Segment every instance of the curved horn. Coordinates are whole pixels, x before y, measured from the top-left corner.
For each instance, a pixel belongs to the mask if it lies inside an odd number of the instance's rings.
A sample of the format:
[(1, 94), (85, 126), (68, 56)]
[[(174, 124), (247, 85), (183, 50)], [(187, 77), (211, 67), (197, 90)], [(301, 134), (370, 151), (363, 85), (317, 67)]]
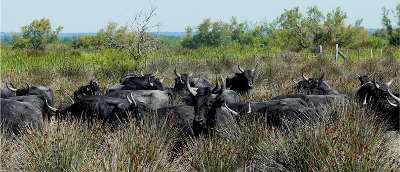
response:
[(132, 105), (132, 99), (131, 101), (128, 94), (126, 97), (130, 105), (131, 103)]
[(215, 78), (216, 80), (216, 85), (213, 89), (213, 91), (216, 91), (219, 87), (219, 81), (218, 76), (217, 74)]
[(10, 84), (6, 83), (6, 87), (12, 91), (15, 92), (18, 90), (12, 87), (10, 87)]
[[(221, 86), (218, 94), (211, 94), (211, 98), (216, 98), (217, 97), (224, 92), (225, 88), (225, 85), (222, 75), (220, 75), (221, 81)], [(218, 77), (217, 79), (217, 84), (218, 82)]]
[(395, 99), (400, 105), (400, 98), (395, 96), (391, 91), (392, 90), (388, 89), (388, 92), (393, 99)]
[(133, 96), (133, 91), (130, 95), (131, 99), (135, 106), (136, 108), (137, 104)]
[(192, 95), (195, 96), (197, 95), (197, 89), (199, 88), (192, 88), (189, 83), (189, 78), (187, 75), (187, 80), (186, 84), (187, 88)]
[(324, 77), (325, 74), (324, 71), (319, 79), (322, 81)]
[(240, 72), (244, 72), (244, 71), (241, 67), (239, 62), (239, 58), (237, 58), (237, 62), (238, 68)]
[(298, 81), (295, 81), (293, 78), (292, 81), (295, 85), (296, 83), (297, 85)]
[(367, 104), (367, 100), (368, 94), (366, 94), (363, 101), (363, 105), (366, 105)]
[(309, 80), (309, 78), (304, 75), (304, 72), (302, 72), (302, 78), (305, 80)]
[(394, 82), (394, 78), (391, 79), (391, 80), (384, 84), (387, 86), (390, 87), (390, 85)]
[(357, 78), (361, 77), (357, 72), (356, 74)]
[(47, 99), (45, 99), (45, 103), (46, 105), (51, 111), (56, 112), (59, 110), (55, 108), (50, 106), (51, 105), (48, 105)]
[(221, 83), (221, 88), (220, 89), (221, 93), (225, 90), (226, 86), (223, 78), (221, 74), (220, 73)]
[(161, 78), (161, 79), (159, 80), (162, 84), (165, 78)]
[(386, 98), (389, 104), (395, 107), (399, 106), (398, 105), (392, 102), (387, 98)]
[(27, 87), (28, 88), (32, 87), (26, 82), (25, 83)]
[(155, 86), (154, 85), (151, 81), (151, 79), (152, 78), (148, 77), (148, 82), (151, 87)]
[(247, 114), (251, 114), (252, 113), (250, 101), (248, 104), (248, 110)]
[(72, 104), (76, 103), (75, 102), (72, 98), (68, 96)]
[(376, 79), (375, 76), (373, 82), (378, 89), (381, 87), (379, 85), (376, 81)]
[(177, 77), (181, 77), (181, 74), (177, 72), (176, 68), (174, 69), (174, 73)]
[(255, 68), (254, 68), (250, 71), (255, 72), (259, 65), (259, 63), (260, 62), (256, 61), (256, 65)]
[(239, 114), (233, 110), (229, 108), (226, 104), (225, 102), (224, 104), (225, 108), (233, 114), (233, 115), (238, 116)]
[(189, 73), (188, 76), (191, 77), (192, 77), (193, 73)]

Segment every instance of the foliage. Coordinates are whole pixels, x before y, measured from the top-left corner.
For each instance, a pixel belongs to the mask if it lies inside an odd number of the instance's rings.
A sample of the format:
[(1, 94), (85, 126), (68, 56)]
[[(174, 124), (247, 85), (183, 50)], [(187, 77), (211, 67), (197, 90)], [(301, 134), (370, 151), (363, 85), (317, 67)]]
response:
[(357, 20), (354, 26), (350, 25), (345, 25), (344, 21), (347, 17), (346, 13), (339, 8), (339, 7), (325, 15), (315, 6), (308, 8), (305, 14), (300, 13), (299, 6), (289, 10), (285, 10), (283, 14), (271, 23), (265, 25), (267, 32), (267, 36), (271, 37), (269, 44), (276, 45), (298, 51), (304, 49), (310, 48), (313, 49), (317, 49), (320, 44), (326, 47), (331, 47), (337, 44), (342, 47), (358, 47), (368, 41), (368, 33), (361, 25), (362, 20)]
[(234, 43), (238, 43), (240, 45), (258, 45), (262, 36), (262, 30), (261, 26), (257, 26), (252, 29), (247, 22), (239, 23), (236, 18), (232, 17), (230, 23), (225, 23), (221, 21), (213, 22), (209, 19), (205, 19), (196, 29), (196, 33), (193, 33), (193, 28), (189, 27), (186, 28), (186, 34), (183, 39), (182, 44), (183, 48), (189, 48), (194, 49), (196, 48), (209, 46), (210, 47), (226, 46)]
[(102, 49), (100, 48), (104, 47), (104, 39), (99, 35), (90, 35), (86, 36), (82, 36), (78, 38), (73, 38), (71, 44), (72, 47), (76, 49), (82, 48), (87, 49)]
[(366, 47), (378, 48), (382, 48), (389, 45), (389, 41), (381, 37), (375, 36), (369, 36), (368, 39), (368, 41), (366, 41), (367, 45), (364, 44), (363, 46)]
[[(382, 10), (382, 23), (385, 29), (385, 36), (389, 41), (390, 45), (400, 45), (400, 2), (393, 11), (384, 7)], [(397, 25), (397, 29), (394, 24), (393, 26), (391, 19), (390, 18), (391, 13), (392, 14), (398, 19)]]
[(190, 27), (186, 28), (186, 34), (182, 42), (182, 47), (193, 49), (206, 46), (213, 46), (213, 47), (230, 45), (234, 44), (256, 46), (274, 46), (282, 48), (288, 48), (291, 50), (299, 51), (305, 49), (317, 50), (320, 44), (326, 47), (334, 47), (336, 43), (341, 47), (354, 48), (375, 43), (369, 43), (368, 32), (361, 26), (362, 20), (357, 20), (354, 25), (347, 25), (343, 22), (347, 17), (346, 13), (338, 7), (325, 15), (315, 6), (307, 7), (306, 13), (301, 13), (299, 6), (285, 11), (271, 23), (268, 23), (251, 25), (247, 22), (240, 23), (233, 17), (228, 24), (220, 21), (213, 22), (209, 19), (205, 19), (196, 29), (193, 34), (194, 29)]
[(43, 19), (37, 20), (38, 19), (33, 20), (30, 24), (22, 27), (21, 30), (22, 38), (18, 35), (14, 35), (13, 38), (13, 47), (16, 48), (27, 48), (35, 50), (43, 50), (47, 44), (53, 42), (57, 40), (57, 36), (59, 33), (63, 28), (64, 27), (60, 26), (54, 31), (52, 31), (50, 20), (45, 18), (41, 18)]

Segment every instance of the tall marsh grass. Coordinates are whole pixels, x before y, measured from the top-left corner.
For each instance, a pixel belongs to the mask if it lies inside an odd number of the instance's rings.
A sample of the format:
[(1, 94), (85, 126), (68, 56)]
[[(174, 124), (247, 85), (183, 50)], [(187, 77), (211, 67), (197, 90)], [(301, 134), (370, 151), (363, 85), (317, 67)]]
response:
[[(0, 169), (6, 171), (183, 171), (398, 171), (400, 167), (400, 140), (398, 132), (385, 133), (385, 124), (377, 124), (375, 114), (362, 108), (352, 102), (342, 107), (333, 107), (338, 113), (338, 120), (322, 119), (311, 125), (299, 127), (292, 131), (286, 132), (268, 126), (256, 117), (243, 117), (234, 124), (227, 126), (221, 126), (209, 134), (196, 138), (188, 138), (178, 156), (172, 162), (171, 151), (179, 138), (179, 130), (165, 119), (160, 119), (151, 114), (146, 114), (144, 119), (140, 121), (131, 120), (125, 123), (117, 130), (98, 124), (89, 125), (85, 122), (64, 120), (47, 122), (41, 131), (31, 130), (25, 135), (11, 135), (4, 132), (1, 136)], [(379, 81), (389, 81), (400, 68), (400, 62), (393, 53), (382, 58), (345, 61), (337, 64), (329, 57), (305, 57), (298, 53), (269, 49), (223, 47), (176, 51), (161, 50), (152, 53), (148, 60), (133, 60), (125, 54), (114, 50), (88, 51), (65, 50), (61, 49), (49, 51), (37, 56), (30, 56), (26, 51), (2, 49), (1, 60), (1, 81), (12, 81), (16, 87), (24, 87), (25, 81), (33, 85), (49, 85), (55, 93), (57, 106), (65, 107), (70, 104), (69, 98), (77, 88), (88, 83), (91, 79), (95, 79), (104, 92), (111, 84), (118, 83), (120, 77), (129, 72), (153, 73), (158, 69), (158, 77), (166, 79), (164, 86), (172, 86), (174, 77), (173, 71), (176, 67), (181, 73), (193, 72), (194, 76), (208, 76), (213, 83), (215, 74), (221, 74), (226, 78), (237, 72), (236, 56), (244, 68), (253, 68), (256, 60), (261, 61), (255, 79), (255, 87), (249, 95), (242, 96), (243, 101), (265, 101), (275, 96), (294, 93), (292, 79), (300, 80), (302, 70), (311, 77), (318, 77), (325, 71), (325, 77), (335, 89), (345, 92), (352, 98), (359, 85), (356, 74), (374, 74)], [(400, 80), (396, 79), (391, 87), (394, 92), (400, 92)]]

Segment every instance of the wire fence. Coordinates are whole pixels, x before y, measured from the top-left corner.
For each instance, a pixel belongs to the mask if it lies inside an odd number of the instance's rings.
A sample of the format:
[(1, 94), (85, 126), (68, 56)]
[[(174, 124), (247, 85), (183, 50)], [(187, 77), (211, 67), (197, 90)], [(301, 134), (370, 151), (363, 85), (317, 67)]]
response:
[(274, 57), (284, 56), (301, 57), (311, 58), (311, 59), (320, 57), (321, 56), (328, 57), (335, 61), (346, 60), (356, 60), (361, 61), (365, 59), (376, 58), (381, 58), (387, 56), (392, 56), (397, 58), (400, 59), (400, 47), (396, 47), (374, 48), (360, 48), (356, 49), (352, 48), (340, 48), (336, 49), (332, 49), (332, 48), (325, 50), (321, 48), (320, 47), (319, 52), (272, 52), (268, 53), (267, 51), (267, 56)]

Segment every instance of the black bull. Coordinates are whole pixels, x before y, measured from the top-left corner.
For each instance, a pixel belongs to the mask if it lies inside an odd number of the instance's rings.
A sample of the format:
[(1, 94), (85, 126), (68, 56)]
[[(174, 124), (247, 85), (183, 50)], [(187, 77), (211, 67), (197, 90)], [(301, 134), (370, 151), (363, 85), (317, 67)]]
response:
[(244, 103), (224, 104), (235, 116), (244, 115), (255, 115), (262, 114), (262, 118), (266, 119), (267, 124), (277, 127), (282, 128), (290, 128), (296, 126), (300, 123), (309, 122), (323, 116), (330, 117), (335, 117), (336, 112), (329, 110), (331, 105), (345, 104), (347, 101), (346, 99), (340, 96), (330, 95), (286, 95), (284, 96), (279, 96), (265, 102), (256, 102)]

